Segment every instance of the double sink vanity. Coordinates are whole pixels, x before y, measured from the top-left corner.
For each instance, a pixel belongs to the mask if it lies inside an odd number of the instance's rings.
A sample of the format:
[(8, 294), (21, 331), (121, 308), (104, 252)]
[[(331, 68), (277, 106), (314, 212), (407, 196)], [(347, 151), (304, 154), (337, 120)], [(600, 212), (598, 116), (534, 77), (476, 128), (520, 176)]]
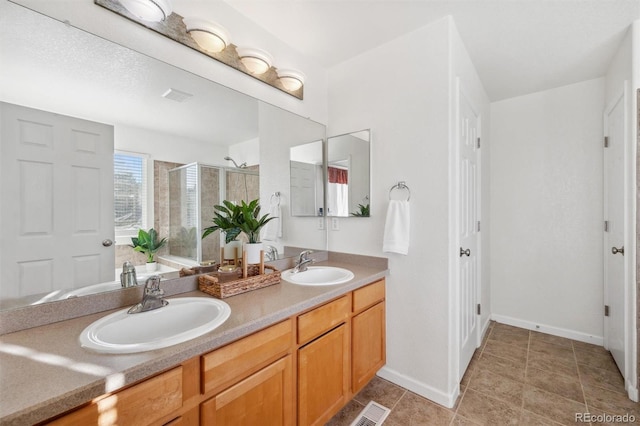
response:
[[(125, 314), (129, 306), (125, 304), (115, 311), (101, 312), (10, 333), (0, 336), (1, 388), (0, 424), (134, 424), (307, 425), (324, 424), (358, 392), (385, 363), (385, 289), (387, 259), (331, 253), (321, 254), (307, 271), (294, 274), (284, 270), (281, 283), (220, 300), (197, 291), (197, 276), (162, 283), (169, 305), (137, 314)], [(117, 298), (120, 291), (95, 296)]]

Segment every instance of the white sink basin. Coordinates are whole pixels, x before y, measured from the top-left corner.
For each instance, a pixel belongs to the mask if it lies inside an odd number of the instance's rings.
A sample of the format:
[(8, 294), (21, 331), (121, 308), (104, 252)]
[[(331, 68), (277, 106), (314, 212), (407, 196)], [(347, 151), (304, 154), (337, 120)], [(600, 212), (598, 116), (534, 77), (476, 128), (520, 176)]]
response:
[(129, 307), (104, 317), (92, 323), (81, 333), (79, 339), (81, 346), (98, 352), (119, 354), (140, 352), (162, 348), (177, 344), (195, 338), (215, 329), (226, 321), (230, 315), (231, 310), (228, 304), (218, 299), (201, 297), (185, 297), (183, 298), (168, 299), (169, 304), (159, 309), (133, 314), (127, 314)]
[(334, 285), (344, 283), (354, 278), (354, 274), (349, 270), (343, 268), (326, 266), (311, 266), (305, 271), (296, 273), (292, 273), (293, 269), (286, 270), (281, 274), (282, 279), (295, 284), (313, 286)]

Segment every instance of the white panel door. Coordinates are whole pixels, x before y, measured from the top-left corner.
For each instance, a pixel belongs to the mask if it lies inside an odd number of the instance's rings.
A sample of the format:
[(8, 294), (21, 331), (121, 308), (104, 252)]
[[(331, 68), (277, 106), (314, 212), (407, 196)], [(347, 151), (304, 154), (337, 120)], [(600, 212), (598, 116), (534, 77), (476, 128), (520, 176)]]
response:
[(290, 161), (290, 175), (291, 207), (291, 216), (314, 216), (318, 215), (316, 208), (316, 185), (315, 181), (316, 173), (316, 166), (313, 164), (294, 161)]
[(607, 222), (607, 230), (604, 234), (605, 303), (608, 307), (608, 315), (605, 319), (605, 346), (610, 351), (623, 375), (625, 374), (624, 311), (624, 215), (624, 134), (625, 124), (624, 97), (622, 94), (605, 113), (605, 130), (609, 147), (604, 149), (605, 210), (604, 215)]
[(458, 142), (459, 146), (459, 197), (459, 231), (460, 253), (455, 253), (460, 256), (459, 263), (460, 351), (459, 380), (464, 375), (475, 350), (479, 344), (480, 325), (477, 309), (479, 298), (479, 195), (479, 174), (478, 117), (464, 93), (459, 92)]
[(113, 280), (115, 273), (114, 246), (103, 246), (103, 240), (114, 240), (113, 211), (113, 130), (111, 126), (5, 103), (0, 103), (1, 126), (0, 167), (0, 229), (2, 236), (0, 244), (0, 298), (5, 299), (37, 294), (65, 288), (73, 288)]

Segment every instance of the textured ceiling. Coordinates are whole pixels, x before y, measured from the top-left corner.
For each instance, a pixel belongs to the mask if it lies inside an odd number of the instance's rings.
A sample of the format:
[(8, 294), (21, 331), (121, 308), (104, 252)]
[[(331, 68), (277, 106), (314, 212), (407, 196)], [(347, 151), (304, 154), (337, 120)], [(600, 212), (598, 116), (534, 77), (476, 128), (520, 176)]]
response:
[[(608, 65), (631, 22), (640, 18), (640, 0), (410, 0), (225, 0), (234, 8), (297, 50), (315, 59), (326, 67), (330, 67), (445, 16), (452, 15), (467, 49), (491, 99), (499, 100), (599, 77), (605, 74)], [(198, 1), (174, 0), (176, 11), (188, 2), (191, 6)]]

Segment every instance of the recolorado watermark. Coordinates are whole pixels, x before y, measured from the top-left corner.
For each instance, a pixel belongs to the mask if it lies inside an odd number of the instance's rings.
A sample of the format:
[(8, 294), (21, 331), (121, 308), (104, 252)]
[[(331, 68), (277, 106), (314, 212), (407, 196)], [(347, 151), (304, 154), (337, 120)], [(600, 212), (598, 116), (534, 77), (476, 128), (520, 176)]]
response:
[(587, 423), (591, 422), (598, 423), (634, 423), (636, 419), (634, 415), (627, 414), (621, 415), (600, 414), (584, 413), (575, 413), (575, 423)]

